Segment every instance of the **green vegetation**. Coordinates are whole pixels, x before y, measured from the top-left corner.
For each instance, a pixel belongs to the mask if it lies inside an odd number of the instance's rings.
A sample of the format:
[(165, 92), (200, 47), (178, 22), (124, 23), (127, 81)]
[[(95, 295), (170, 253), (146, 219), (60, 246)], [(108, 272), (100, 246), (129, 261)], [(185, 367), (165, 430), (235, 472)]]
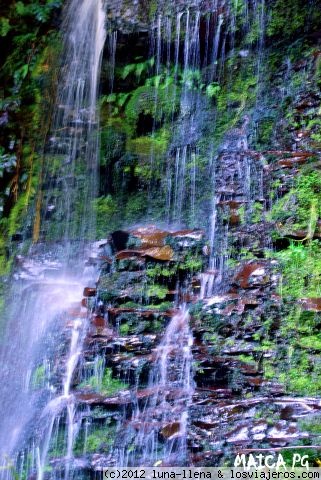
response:
[(304, 229), (307, 235), (307, 239), (312, 239), (316, 229), (317, 220), (321, 217), (321, 173), (318, 171), (311, 171), (307, 169), (298, 176), (295, 180), (295, 184), (291, 190), (273, 206), (271, 214), (271, 219), (277, 222), (277, 226), (279, 233), (285, 235), (300, 229)]
[(307, 297), (317, 297), (321, 296), (321, 247), (318, 241), (313, 241), (306, 246), (299, 242), (292, 241), (287, 249), (274, 254), (280, 262), (282, 270), (282, 279), (279, 288), (281, 296), (290, 296), (298, 298)]
[(78, 388), (88, 388), (106, 396), (110, 396), (115, 394), (121, 390), (127, 389), (127, 385), (118, 379), (114, 378), (112, 373), (112, 369), (106, 368), (101, 379), (99, 376), (94, 375), (80, 384)]
[(156, 265), (150, 266), (148, 267), (146, 272), (148, 277), (153, 278), (165, 277), (166, 278), (174, 276), (177, 272), (177, 265), (175, 264), (172, 266), (165, 266), (157, 264)]
[[(16, 1), (9, 0), (0, 7), (0, 34), (3, 47), (0, 56), (0, 111), (2, 132), (0, 139), (0, 227), (2, 240), (7, 248), (13, 234), (20, 230), (23, 223), (32, 229), (32, 219), (25, 220), (29, 205), (34, 202), (37, 188), (40, 161), (38, 150), (42, 143), (48, 127), (48, 114), (52, 100), (53, 78), (50, 68), (55, 65), (60, 47), (59, 35), (53, 21), (54, 17), (59, 13), (62, 0), (32, 0)], [(0, 252), (1, 275), (6, 274), (10, 268), (10, 259)]]
[(267, 35), (270, 37), (280, 37), (284, 39), (289, 39), (289, 37), (294, 37), (294, 35), (302, 34), (307, 21), (310, 21), (310, 28), (316, 28), (321, 16), (319, 9), (314, 8), (303, 0), (276, 0), (272, 5), (267, 26)]
[[(282, 456), (286, 464), (287, 465), (291, 466), (293, 462), (294, 454), (298, 453), (301, 457), (306, 456), (306, 460), (309, 462), (309, 467), (320, 467), (320, 450), (312, 448), (306, 447), (308, 448), (303, 448), (297, 449), (294, 447), (287, 449), (283, 449), (279, 452)], [(301, 445), (304, 445), (304, 442), (300, 442)]]
[(44, 365), (39, 365), (32, 374), (31, 383), (32, 388), (36, 389), (41, 388), (44, 386), (46, 378), (46, 374), (45, 367)]
[(96, 232), (97, 238), (102, 238), (106, 237), (107, 233), (106, 228), (110, 231), (115, 230), (117, 227), (118, 216), (117, 215), (118, 211), (117, 206), (111, 195), (107, 195), (106, 197), (100, 197), (94, 200), (94, 210), (97, 219), (96, 223), (97, 233)]
[(128, 335), (128, 334), (130, 330), (130, 325), (127, 323), (122, 323), (119, 328), (119, 331), (120, 335), (124, 336)]
[(156, 298), (161, 300), (165, 299), (166, 296), (168, 292), (168, 288), (161, 285), (153, 284), (149, 286), (147, 290), (147, 297), (150, 298)]
[(92, 433), (87, 436), (86, 442), (84, 446), (84, 451), (87, 453), (97, 453), (101, 451), (106, 451), (112, 445), (113, 441), (112, 430), (111, 432), (110, 427), (106, 428), (96, 430)]

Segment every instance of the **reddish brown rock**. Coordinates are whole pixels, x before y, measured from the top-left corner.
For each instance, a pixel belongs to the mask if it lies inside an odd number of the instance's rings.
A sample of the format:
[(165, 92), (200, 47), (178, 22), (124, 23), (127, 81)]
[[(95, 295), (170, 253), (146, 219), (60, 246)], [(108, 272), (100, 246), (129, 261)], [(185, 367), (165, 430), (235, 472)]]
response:
[(226, 201), (222, 201), (217, 203), (218, 206), (223, 206), (221, 207), (227, 206), (234, 210), (239, 208), (241, 206), (246, 203), (245, 201), (227, 200)]
[(96, 296), (96, 290), (95, 288), (87, 287), (84, 289), (83, 296), (86, 297), (92, 297)]
[[(308, 234), (308, 231), (306, 230), (296, 230), (286, 235), (286, 236), (294, 239), (298, 239), (302, 240), (307, 238)], [(318, 225), (313, 235), (313, 238), (321, 238), (321, 236), (320, 225)]]
[(301, 304), (303, 310), (306, 311), (320, 312), (321, 310), (321, 298), (307, 298), (299, 300), (299, 304)]
[(121, 251), (116, 254), (116, 259), (119, 260), (129, 259), (139, 257), (148, 257), (153, 258), (157, 260), (164, 261), (170, 261), (173, 257), (174, 253), (171, 247), (167, 245), (161, 246), (156, 247), (146, 248), (141, 247), (136, 249), (124, 250)]
[(130, 232), (132, 236), (136, 237), (140, 239), (143, 247), (161, 247), (164, 245), (165, 239), (169, 234), (169, 232), (158, 229), (153, 226), (149, 226), (145, 227), (142, 227)]
[(194, 425), (199, 428), (206, 430), (210, 430), (218, 426), (219, 425), (219, 421), (215, 422), (215, 423), (203, 421), (202, 420), (198, 420), (194, 422)]
[(260, 263), (246, 263), (237, 274), (235, 278), (238, 284), (239, 282), (240, 287), (245, 289), (250, 288), (251, 288), (250, 278), (252, 274), (260, 269), (264, 268), (264, 265)]
[(235, 226), (235, 225), (239, 225), (241, 221), (241, 219), (240, 215), (234, 212), (231, 212), (229, 220), (230, 225)]
[(80, 403), (84, 403), (88, 405), (103, 405), (113, 407), (117, 407), (125, 405), (130, 404), (132, 400), (129, 392), (128, 392), (111, 397), (106, 397), (100, 394), (92, 392), (81, 392), (76, 394), (76, 398)]
[(260, 304), (256, 298), (240, 298), (237, 305), (237, 313), (240, 315), (244, 312), (246, 308), (254, 308)]
[(300, 157), (294, 157), (286, 159), (282, 159), (278, 161), (278, 165), (284, 168), (290, 168), (307, 163), (308, 157), (304, 157), (302, 156)]
[(83, 298), (81, 302), (81, 306), (85, 308), (89, 307), (88, 306), (88, 300), (87, 298)]
[(127, 249), (125, 250), (119, 251), (115, 256), (117, 260), (122, 260), (129, 259), (142, 256), (142, 250), (140, 249)]
[(147, 256), (153, 258), (157, 260), (165, 261), (169, 261), (172, 260), (174, 253), (171, 247), (167, 245), (162, 247), (158, 247), (150, 248), (145, 250), (144, 249), (143, 256)]
[(261, 386), (263, 382), (263, 379), (259, 377), (247, 377), (246, 379), (246, 383), (250, 385), (250, 386), (257, 387)]
[(287, 155), (291, 157), (311, 157), (315, 154), (313, 152), (309, 152), (291, 151), (286, 151), (274, 150), (271, 150), (267, 151), (263, 151), (262, 154), (269, 154), (279, 156)]
[(105, 321), (104, 317), (98, 315), (94, 315), (91, 319), (91, 322), (95, 327), (100, 328), (104, 328), (105, 326)]
[(142, 389), (137, 391), (136, 396), (139, 400), (147, 398), (152, 396), (157, 392), (158, 388), (157, 386), (156, 386), (152, 388), (148, 388)]
[(171, 439), (180, 435), (181, 429), (181, 424), (178, 422), (174, 422), (164, 426), (161, 430), (161, 434), (164, 439)]

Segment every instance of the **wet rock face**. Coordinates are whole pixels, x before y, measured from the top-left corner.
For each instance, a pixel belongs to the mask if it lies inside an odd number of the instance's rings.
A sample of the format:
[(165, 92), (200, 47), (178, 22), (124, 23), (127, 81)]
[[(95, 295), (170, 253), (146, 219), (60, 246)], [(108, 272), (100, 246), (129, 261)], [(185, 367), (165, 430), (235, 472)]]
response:
[[(107, 10), (107, 18), (112, 27), (119, 30), (124, 34), (136, 32), (148, 32), (150, 28), (151, 17), (155, 16), (155, 14), (162, 15), (166, 15), (174, 18), (177, 13), (186, 11), (186, 9), (194, 9), (199, 11), (204, 15), (209, 12), (213, 12), (213, 4), (211, 1), (191, 0), (178, 0), (173, 7), (173, 3), (167, 0), (156, 4), (148, 0), (126, 1), (119, 2), (118, 0), (110, 0), (106, 6)], [(225, 1), (221, 0), (215, 3), (216, 8), (215, 12), (222, 14), (227, 13)]]
[[(290, 242), (287, 238), (305, 240), (309, 229), (292, 228), (293, 219), (277, 222), (266, 211), (291, 191), (295, 180), (305, 168), (319, 169), (306, 128), (295, 129), (272, 150), (258, 153), (250, 142), (250, 128), (241, 124), (227, 133), (213, 165), (217, 176), (216, 203), (220, 238), (226, 239), (221, 252), (230, 262), (224, 273), (224, 280), (215, 292), (203, 287), (220, 273), (216, 267), (206, 271), (211, 251), (206, 233), (199, 229), (170, 231), (151, 226), (116, 231), (97, 246), (99, 254), (88, 263), (100, 267), (100, 277), (96, 288), (86, 288), (82, 305), (91, 310), (82, 361), (72, 385), (79, 409), (80, 438), (84, 438), (84, 418), (90, 424), (88, 435), (93, 435), (93, 450), (86, 451), (86, 468), (92, 471), (116, 462), (113, 451), (126, 445), (131, 449), (143, 424), (147, 434), (153, 430), (154, 424), (145, 425), (143, 419), (131, 421), (134, 411), (143, 410), (155, 393), (149, 382), (166, 327), (177, 312), (177, 304), (186, 301), (190, 308), (190, 323), (193, 333), (193, 396), (189, 406), (187, 424), (187, 447), (189, 464), (204, 466), (230, 462), (242, 448), (277, 448), (290, 447), (303, 443), (310, 445), (314, 442), (313, 429), (306, 428), (311, 418), (318, 418), (321, 406), (319, 400), (289, 396), (289, 392), (300, 390), (300, 370), (289, 369), (290, 362), (301, 361), (308, 372), (318, 365), (321, 346), (318, 332), (321, 308), (318, 293), (293, 300), (280, 297), (281, 261), (271, 259), (273, 242), (278, 250), (286, 249)], [(181, 435), (180, 424), (173, 418), (162, 422), (162, 411), (158, 404), (151, 416), (157, 427), (159, 443), (178, 442)], [(299, 95), (295, 106), (295, 119), (306, 119), (317, 114), (319, 96), (311, 93)], [(163, 390), (164, 401), (173, 411), (179, 409), (182, 392)], [(290, 214), (299, 202), (294, 197), (286, 208), (281, 208), (281, 215)], [(312, 237), (318, 239), (320, 227), (318, 219)], [(287, 237), (276, 239), (276, 229)], [(100, 437), (100, 425), (104, 425), (104, 436)], [(171, 361), (175, 355), (175, 348), (170, 351)], [(129, 18), (134, 12), (129, 10), (126, 14)], [(293, 307), (301, 309), (293, 315)], [(106, 431), (110, 437), (106, 442)]]
[[(193, 395), (188, 409), (187, 432), (188, 463), (198, 466), (213, 465), (231, 461), (241, 448), (282, 447), (294, 445), (303, 440), (309, 443), (311, 435), (298, 424), (298, 418), (318, 413), (321, 407), (317, 401), (285, 397), (285, 386), (266, 376), (265, 367), (276, 354), (272, 344), (262, 349), (262, 341), (266, 338), (271, 339), (278, 331), (285, 310), (275, 290), (277, 283), (277, 263), (268, 259), (243, 260), (229, 272), (228, 282), (223, 293), (201, 297), (203, 277), (198, 273), (208, 263), (207, 240), (202, 230), (165, 231), (150, 226), (110, 235), (109, 241), (98, 242), (95, 263), (101, 269), (97, 287), (85, 287), (83, 303), (90, 313), (83, 354), (72, 384), (80, 428), (77, 440), (81, 446), (85, 433), (90, 440), (84, 455), (75, 454), (80, 472), (84, 468), (91, 473), (116, 462), (115, 452), (125, 445), (129, 448), (143, 427), (149, 435), (157, 425), (160, 446), (170, 442), (179, 444), (183, 430), (175, 419), (163, 421), (161, 405), (155, 406), (150, 426), (143, 419), (131, 420), (139, 408), (143, 412), (157, 391), (149, 382), (157, 357), (157, 352), (166, 327), (177, 312), (177, 302), (188, 301), (190, 308), (190, 324), (193, 334)], [(173, 411), (179, 410), (184, 392), (173, 389), (163, 389), (162, 396)], [(318, 308), (319, 298), (301, 300), (303, 307), (308, 313)], [(171, 256), (149, 255), (145, 252), (163, 252), (165, 247), (171, 252)], [(169, 352), (170, 364), (174, 365), (175, 347)], [(69, 311), (70, 316), (79, 315), (79, 305)], [(58, 459), (50, 461), (53, 467), (58, 468)], [(230, 201), (229, 207), (236, 207)]]

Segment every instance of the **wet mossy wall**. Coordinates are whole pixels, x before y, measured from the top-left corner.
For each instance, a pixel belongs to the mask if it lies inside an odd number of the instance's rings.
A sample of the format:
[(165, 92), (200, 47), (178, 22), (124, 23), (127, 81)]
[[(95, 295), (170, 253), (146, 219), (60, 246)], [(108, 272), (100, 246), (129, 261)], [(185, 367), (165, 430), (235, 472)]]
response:
[[(186, 34), (186, 1), (178, 4), (183, 16), (179, 41), (179, 54), (175, 62), (177, 16), (170, 5), (161, 7), (160, 2), (110, 2), (108, 6), (107, 39), (102, 66), (100, 97), (100, 183), (94, 205), (97, 216), (97, 238), (106, 238), (112, 231), (134, 225), (152, 223), (205, 229), (197, 249), (184, 238), (192, 233), (181, 233), (179, 242), (168, 235), (164, 258), (137, 257), (131, 252), (114, 259), (107, 250), (97, 290), (100, 311), (91, 319), (91, 343), (85, 354), (90, 366), (77, 373), (73, 386), (76, 392), (90, 392), (97, 403), (136, 384), (139, 377), (147, 386), (149, 359), (132, 365), (133, 353), (149, 353), (153, 346), (148, 335), (161, 338), (180, 288), (186, 293), (179, 300), (191, 302), (191, 324), (195, 341), (193, 371), (200, 402), (210, 403), (208, 389), (216, 389), (217, 399), (242, 398), (234, 419), (219, 424), (230, 459), (233, 451), (225, 436), (233, 437), (233, 421), (239, 429), (251, 414), (246, 410), (257, 397), (274, 399), (286, 395), (320, 396), (321, 226), (321, 3), (296, 0), (272, 0), (264, 2), (228, 1), (230, 9), (220, 11), (224, 18), (217, 44), (217, 63), (211, 63), (215, 51), (206, 49), (207, 39), (215, 37), (220, 14), (211, 15), (211, 7), (199, 10), (196, 57), (185, 66)], [(40, 239), (59, 240), (60, 226), (50, 217), (46, 226), (39, 220), (43, 194), (50, 190), (42, 180), (43, 167), (54, 175), (59, 171), (59, 158), (43, 157), (43, 147), (50, 128), (50, 114), (55, 93), (60, 44), (60, 1), (30, 2), (12, 2), (0, 8), (1, 61), (0, 158), (1, 233), (0, 246), (0, 275), (4, 278), (11, 266), (14, 253), (27, 251), (36, 227)], [(213, 199), (221, 188), (216, 211), (224, 239), (217, 252), (226, 260), (221, 290), (228, 295), (213, 297), (212, 303), (198, 300), (201, 287), (199, 274), (208, 268)], [(116, 426), (104, 411), (105, 406), (94, 407), (85, 450), (83, 431), (76, 441), (75, 455), (107, 453), (114, 441)], [(197, 406), (193, 417), (193, 453), (211, 451), (217, 461), (217, 445), (209, 442), (210, 423), (200, 422)], [(272, 401), (270, 405), (257, 406), (252, 425), (266, 418), (270, 428), (285, 414), (287, 422), (297, 421), (295, 408), (291, 415)], [(248, 196), (240, 198), (234, 185), (237, 170), (249, 165)], [(315, 418), (300, 419), (298, 430), (319, 433)], [(42, 388), (46, 375), (41, 366), (33, 373), (33, 388)], [(143, 246), (125, 231), (126, 242), (114, 252)], [(110, 315), (111, 331), (103, 331), (105, 310)], [(302, 446), (319, 440), (293, 436)], [(197, 19), (198, 9), (190, 6), (190, 26)], [(125, 368), (117, 355), (121, 344), (126, 357)], [(63, 447), (49, 452), (53, 458), (64, 455)], [(223, 409), (212, 421), (230, 417)], [(62, 200), (58, 189), (49, 191), (54, 199)], [(80, 223), (81, 204), (72, 217)], [(95, 358), (101, 341), (102, 357)], [(166, 257), (172, 248), (175, 254), (172, 260)], [(106, 357), (105, 340), (111, 343)], [(80, 167), (76, 177), (84, 175)], [(157, 40), (162, 52), (157, 54)]]
[[(187, 115), (197, 114), (198, 130), (187, 145), (188, 169), (195, 177), (196, 204), (193, 211), (183, 204), (183, 214), (172, 219), (189, 225), (199, 225), (199, 218), (203, 219), (211, 201), (212, 189), (208, 183), (210, 156), (214, 157), (225, 132), (239, 123), (245, 113), (253, 113), (258, 91), (265, 91), (265, 103), (254, 110), (252, 146), (262, 149), (272, 147), (276, 139), (276, 122), (283, 114), (287, 123), (287, 107), (282, 109), (275, 96), (275, 85), (297, 82), (297, 89), (308, 80), (299, 72), (292, 72), (289, 79), (283, 74), (287, 60), (292, 62), (317, 53), (320, 8), (316, 2), (267, 1), (262, 12), (265, 31), (263, 36), (258, 23), (260, 16), (253, 15), (253, 2), (231, 2), (222, 29), (218, 48), (220, 56), (225, 40), (225, 57), (219, 60), (222, 73), (218, 81), (209, 82), (210, 59), (206, 57), (206, 24), (211, 35), (215, 34), (215, 21), (211, 16), (211, 7), (201, 10), (198, 36), (200, 57), (190, 70), (184, 71), (184, 25), (182, 25), (178, 63), (174, 65), (175, 29), (173, 25), (170, 36), (162, 31), (163, 47), (171, 50), (171, 61), (166, 63), (165, 51), (157, 61), (151, 42), (159, 14), (166, 15), (175, 23), (176, 15), (171, 6), (156, 3), (132, 5), (127, 1), (120, 7), (116, 1), (108, 6), (108, 29), (118, 35), (115, 54), (116, 64), (111, 61), (111, 49), (107, 42), (102, 70), (101, 103), (101, 183), (96, 207), (98, 215), (98, 237), (104, 234), (104, 219), (112, 228), (149, 218), (156, 221), (168, 220), (169, 215), (164, 198), (167, 187), (166, 168), (175, 162), (175, 148), (181, 143), (186, 146), (185, 139), (180, 138), (182, 127), (182, 90), (186, 89), (190, 98), (190, 110)], [(50, 85), (59, 53), (58, 37), (60, 2), (25, 2), (3, 6), (1, 13), (1, 34), (3, 39), (2, 64), (3, 103), (2, 108), (2, 171), (3, 233), (8, 239), (21, 229), (21, 217), (31, 199), (34, 203), (41, 164), (41, 135), (45, 136), (49, 121), (50, 101), (54, 95), (54, 82)], [(260, 39), (264, 40), (261, 78), (257, 76), (257, 58)], [(314, 119), (308, 126), (316, 144), (318, 120)], [(282, 106), (292, 101), (288, 96), (283, 99)], [(315, 69), (318, 76), (318, 58), (314, 57)], [(177, 8), (183, 12), (187, 5), (183, 2)], [(29, 222), (29, 237), (33, 226), (31, 217)], [(11, 210), (19, 198), (17, 205), (9, 220)], [(46, 120), (39, 135), (42, 117)], [(189, 201), (187, 192), (183, 203)]]
[[(320, 2), (269, 0), (255, 12), (255, 2), (230, 2), (228, 11), (220, 11), (224, 18), (218, 43), (217, 62), (213, 71), (212, 57), (206, 49), (207, 38), (215, 36), (219, 13), (211, 15), (211, 7), (199, 10), (198, 57), (184, 68), (186, 25), (182, 22), (179, 40), (179, 55), (175, 58), (177, 17), (171, 6), (162, 6), (156, 2), (140, 2), (135, 7), (125, 1), (120, 12), (118, 2), (109, 4), (107, 27), (109, 34), (102, 65), (100, 100), (100, 184), (94, 204), (97, 215), (97, 238), (104, 237), (112, 230), (137, 223), (172, 223), (185, 226), (209, 228), (214, 186), (212, 181), (216, 158), (230, 146), (229, 132), (241, 128), (247, 115), (250, 120), (246, 136), (248, 150), (256, 153), (263, 166), (264, 198), (255, 198), (250, 209), (240, 204), (233, 218), (245, 231), (241, 241), (233, 231), (227, 246), (228, 266), (235, 270), (242, 261), (273, 257), (283, 272), (278, 294), (295, 299), (318, 297), (320, 292), (319, 242), (321, 225), (320, 189), (321, 175), (319, 162), (321, 145), (321, 59)], [(0, 186), (1, 206), (0, 274), (5, 275), (10, 267), (11, 253), (19, 249), (26, 249), (31, 242), (35, 224), (41, 235), (42, 224), (37, 225), (41, 203), (41, 176), (43, 161), (50, 163), (42, 154), (46, 135), (50, 127), (50, 114), (55, 93), (60, 44), (59, 28), (62, 2), (21, 1), (8, 3), (0, 9), (0, 34), (2, 39), (0, 84), (1, 92), (0, 124), (1, 129)], [(184, 176), (175, 175), (177, 158), (185, 158)], [(158, 19), (171, 19), (171, 29), (166, 30), (164, 20), (157, 38)], [(49, 236), (56, 241), (59, 230), (52, 221)], [(229, 223), (230, 213), (227, 208), (222, 215), (223, 223)], [(185, 14), (187, 5), (183, 1), (177, 8)], [(190, 8), (192, 22), (198, 10), (195, 6)], [(291, 322), (299, 314), (290, 310)], [(163, 51), (157, 54), (158, 37)], [(181, 192), (181, 200), (175, 197), (175, 189)], [(114, 53), (112, 40), (118, 32)]]

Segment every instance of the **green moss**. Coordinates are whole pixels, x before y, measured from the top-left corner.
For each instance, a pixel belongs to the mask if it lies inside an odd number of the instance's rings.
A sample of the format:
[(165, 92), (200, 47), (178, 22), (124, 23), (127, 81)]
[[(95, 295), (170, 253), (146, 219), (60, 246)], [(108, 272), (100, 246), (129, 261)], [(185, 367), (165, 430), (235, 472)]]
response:
[(295, 447), (287, 449), (281, 450), (277, 453), (281, 454), (287, 466), (292, 466), (293, 460), (295, 454), (299, 454), (302, 459), (305, 455), (305, 459), (309, 462), (309, 467), (315, 467), (320, 465), (317, 461), (320, 457), (320, 450), (315, 449), (313, 448), (309, 448), (308, 446), (305, 448), (296, 449)]
[(192, 272), (200, 271), (202, 268), (203, 264), (202, 259), (194, 255), (190, 254), (189, 254), (185, 257), (184, 261), (179, 264), (179, 269), (182, 270), (186, 270)]
[(301, 338), (298, 342), (301, 347), (305, 349), (312, 350), (321, 351), (321, 335), (311, 335), (309, 336), (305, 336)]
[(168, 288), (161, 285), (154, 284), (154, 285), (149, 286), (147, 290), (147, 297), (152, 298), (156, 298), (161, 300), (165, 299), (166, 296), (168, 292)]
[(21, 227), (22, 219), (23, 219), (25, 214), (26, 214), (28, 203), (28, 199), (27, 194), (22, 194), (15, 205), (12, 209), (9, 218), (9, 225), (8, 232), (10, 236), (11, 236), (17, 232)]
[(157, 264), (153, 266), (148, 266), (147, 270), (146, 271), (148, 277), (151, 278), (165, 277), (166, 278), (170, 277), (176, 274), (177, 272), (177, 266), (176, 264), (172, 266), (165, 266), (165, 267), (159, 264)]
[(154, 305), (149, 305), (145, 308), (149, 310), (154, 310), (164, 312), (171, 309), (173, 307), (173, 303), (168, 301), (169, 302), (162, 302), (158, 304)]
[(252, 356), (253, 355), (246, 355), (242, 354), (237, 356), (238, 360), (247, 364), (254, 365), (256, 365), (256, 363)]
[(320, 435), (321, 433), (321, 425), (320, 416), (316, 416), (314, 415), (310, 417), (308, 416), (304, 418), (298, 420), (298, 425), (301, 431), (309, 432), (310, 433)]
[(96, 234), (98, 238), (102, 238), (106, 237), (107, 233), (107, 228), (109, 232), (117, 228), (117, 224), (118, 216), (117, 218), (118, 211), (118, 207), (112, 196), (109, 195), (104, 197), (100, 197), (94, 200), (94, 211), (96, 215), (96, 227), (97, 229)]
[(245, 111), (249, 110), (254, 103), (256, 97), (257, 83), (257, 77), (253, 73), (253, 59), (250, 55), (246, 60), (244, 58), (241, 65), (235, 57), (230, 59), (231, 68), (233, 68), (233, 76), (225, 80), (216, 96), (217, 110), (218, 111), (217, 120), (213, 134), (217, 148), (221, 143), (225, 133), (235, 126), (241, 119)]
[(125, 112), (126, 118), (130, 124), (135, 125), (140, 115), (149, 115), (157, 121), (170, 119), (173, 113), (178, 110), (179, 102), (179, 97), (177, 94), (177, 88), (173, 85), (168, 86), (168, 88), (163, 89), (148, 85), (144, 85), (133, 91), (131, 97), (126, 106)]
[(130, 325), (128, 323), (124, 323), (120, 325), (119, 330), (120, 335), (124, 336), (128, 335), (130, 329)]
[(253, 223), (257, 223), (261, 221), (262, 220), (262, 216), (264, 209), (264, 208), (262, 204), (258, 202), (255, 202), (253, 206), (251, 217), (251, 222)]
[(142, 218), (145, 218), (146, 213), (148, 209), (148, 197), (147, 193), (143, 191), (144, 192), (138, 192), (134, 194), (128, 195), (124, 211), (124, 217), (126, 224), (130, 224)]
[(313, 241), (306, 246), (301, 243), (292, 241), (287, 249), (275, 254), (276, 258), (280, 261), (282, 270), (282, 278), (279, 287), (279, 293), (283, 296), (290, 296), (298, 298), (309, 297), (319, 297), (321, 294), (321, 247), (318, 241)]
[(46, 376), (45, 368), (44, 365), (41, 365), (36, 368), (36, 370), (32, 373), (31, 384), (32, 388), (37, 389), (43, 387), (45, 382)]
[[(168, 148), (169, 134), (168, 130), (162, 128), (162, 130), (153, 135), (135, 138), (136, 139), (129, 139), (127, 142), (127, 152), (138, 156), (143, 158), (147, 157), (149, 159), (152, 155), (158, 157), (164, 154)], [(135, 174), (140, 176), (144, 173), (140, 164), (139, 163), (135, 168)], [(151, 172), (148, 176), (152, 176), (155, 172)]]
[(237, 215), (239, 215), (240, 219), (240, 223), (243, 225), (245, 222), (245, 213), (246, 215), (245, 206), (243, 205), (239, 207), (237, 211)]
[(111, 446), (113, 442), (113, 438), (110, 434), (109, 429), (105, 428), (105, 429), (96, 431), (90, 434), (87, 438), (84, 446), (85, 452), (90, 453), (97, 453), (101, 451), (104, 451)]
[(213, 98), (217, 97), (221, 89), (221, 88), (219, 84), (215, 82), (216, 83), (212, 83), (208, 85), (207, 84), (206, 90), (206, 94), (209, 98)]
[(320, 20), (320, 11), (303, 0), (276, 0), (272, 5), (266, 29), (267, 36), (272, 37), (278, 37), (283, 39), (287, 39), (294, 36), (296, 34), (303, 33), (306, 23), (310, 22), (310, 27), (315, 28)]
[[(88, 433), (87, 437), (82, 431), (82, 435), (78, 436), (75, 443), (74, 450), (74, 454), (80, 456), (84, 454), (99, 453), (104, 453), (110, 450), (114, 440), (115, 434), (115, 426), (111, 424), (110, 419), (106, 419), (101, 426), (94, 423), (89, 426)], [(106, 415), (105, 413), (100, 417), (104, 419)]]
[(321, 382), (313, 375), (309, 375), (308, 371), (301, 371), (297, 368), (287, 370), (287, 373), (279, 375), (279, 380), (287, 386), (287, 390), (292, 393), (292, 392), (303, 395), (320, 395), (321, 389)]
[(307, 169), (296, 178), (294, 186), (291, 191), (278, 201), (273, 207), (270, 215), (270, 219), (278, 223), (278, 228), (281, 235), (285, 235), (299, 229), (305, 229), (307, 233), (313, 236), (317, 219), (321, 217), (321, 172), (317, 171), (311, 171)]
[(106, 368), (104, 371), (102, 378), (100, 378), (97, 376), (92, 376), (87, 380), (86, 380), (79, 385), (79, 388), (89, 388), (103, 395), (110, 396), (118, 392), (127, 388), (127, 384), (124, 383), (118, 379), (112, 377), (112, 369)]
[(268, 362), (264, 362), (264, 370), (263, 368), (264, 373), (264, 377), (268, 380), (275, 380), (276, 378), (276, 372), (275, 368), (272, 363)]

